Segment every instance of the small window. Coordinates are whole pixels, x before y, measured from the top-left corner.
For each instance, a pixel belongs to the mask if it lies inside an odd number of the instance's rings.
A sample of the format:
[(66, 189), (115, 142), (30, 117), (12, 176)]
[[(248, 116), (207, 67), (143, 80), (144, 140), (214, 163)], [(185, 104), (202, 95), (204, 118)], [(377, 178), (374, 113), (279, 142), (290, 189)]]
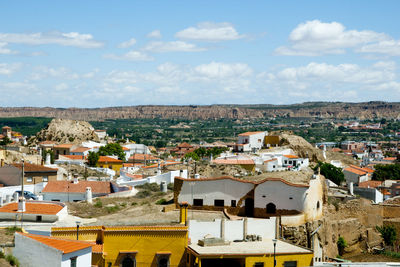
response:
[(283, 265), (285, 267), (297, 267), (297, 261), (285, 261)]
[(254, 267), (264, 267), (264, 263), (262, 262), (256, 262), (254, 265)]
[(27, 179), (27, 182), (32, 182), (33, 180), (33, 178), (31, 177), (27, 177), (26, 181)]
[(60, 202), (60, 199), (53, 199), (50, 201)]
[(70, 266), (72, 267), (76, 267), (77, 265), (77, 257), (72, 257), (74, 258), (70, 258)]
[(273, 164), (273, 168), (276, 168), (275, 164), (274, 166)]
[(283, 161), (286, 163), (284, 164), (287, 164), (287, 160)]
[(231, 200), (231, 207), (236, 207), (236, 200)]
[(48, 177), (47, 176), (43, 176), (42, 181), (44, 182), (48, 182)]
[(294, 199), (292, 198), (294, 197), (289, 197), (290, 200)]
[(320, 203), (321, 202), (317, 201), (317, 209), (321, 208), (320, 207)]
[(203, 206), (203, 199), (193, 199), (193, 206)]
[(108, 267), (112, 267), (112, 262), (108, 262)]
[(36, 220), (37, 222), (41, 222), (42, 220), (42, 216), (36, 216)]
[(220, 207), (224, 207), (224, 200), (223, 200), (218, 199), (214, 200), (214, 206)]
[(158, 263), (158, 267), (168, 267), (169, 265), (169, 257), (161, 257), (160, 259), (159, 257)]

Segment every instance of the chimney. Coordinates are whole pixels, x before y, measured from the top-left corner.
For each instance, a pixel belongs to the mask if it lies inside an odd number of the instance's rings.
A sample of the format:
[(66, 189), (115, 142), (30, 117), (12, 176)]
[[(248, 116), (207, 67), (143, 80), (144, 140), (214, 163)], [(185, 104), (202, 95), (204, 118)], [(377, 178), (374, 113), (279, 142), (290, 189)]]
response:
[(73, 182), (74, 184), (78, 184), (79, 182), (78, 178), (76, 177), (74, 177)]
[(92, 192), (91, 187), (86, 187), (86, 199), (87, 203), (92, 204)]

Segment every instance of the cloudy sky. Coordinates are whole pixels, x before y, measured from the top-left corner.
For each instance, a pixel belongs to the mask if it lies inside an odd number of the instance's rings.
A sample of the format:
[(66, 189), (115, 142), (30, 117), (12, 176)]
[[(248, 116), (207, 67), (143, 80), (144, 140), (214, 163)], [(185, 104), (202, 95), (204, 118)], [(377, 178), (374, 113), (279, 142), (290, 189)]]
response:
[(347, 101), (356, 102), (377, 100), (400, 101), (400, 75), (398, 66), (400, 54), (400, 3), (396, 1), (265, 1), (161, 1), (33, 1), (0, 1), (0, 106), (97, 107), (154, 104), (257, 104), (262, 103), (277, 104), (298, 103), (308, 101)]

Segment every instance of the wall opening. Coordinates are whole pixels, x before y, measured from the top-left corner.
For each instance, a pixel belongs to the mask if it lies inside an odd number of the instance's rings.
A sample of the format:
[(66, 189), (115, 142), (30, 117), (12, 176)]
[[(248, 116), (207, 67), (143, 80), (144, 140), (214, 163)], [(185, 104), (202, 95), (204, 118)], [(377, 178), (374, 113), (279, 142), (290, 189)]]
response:
[(224, 207), (224, 200), (222, 199), (223, 200), (219, 199), (215, 199), (214, 202), (214, 206), (220, 207)]
[(253, 217), (254, 215), (254, 199), (252, 198), (246, 198), (245, 201), (245, 213), (246, 217)]
[(276, 212), (276, 205), (272, 203), (268, 203), (266, 206), (266, 213), (271, 214), (275, 214)]
[(203, 206), (203, 199), (193, 199), (193, 206)]

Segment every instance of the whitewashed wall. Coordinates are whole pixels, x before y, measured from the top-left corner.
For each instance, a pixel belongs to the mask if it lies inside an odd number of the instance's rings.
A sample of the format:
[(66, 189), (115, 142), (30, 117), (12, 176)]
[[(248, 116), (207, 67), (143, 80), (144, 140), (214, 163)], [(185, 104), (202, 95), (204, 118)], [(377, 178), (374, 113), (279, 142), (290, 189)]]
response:
[(203, 205), (208, 205), (213, 206), (215, 199), (225, 199), (225, 206), (231, 206), (231, 200), (235, 200), (238, 202), (239, 199), (247, 194), (255, 185), (251, 183), (245, 183), (228, 179), (220, 179), (222, 180), (194, 181), (184, 181), (178, 199), (178, 203), (184, 202), (188, 202), (191, 206), (193, 203), (192, 199), (203, 199)]
[(92, 248), (91, 247), (84, 249), (67, 254), (63, 254), (62, 257), (61, 267), (70, 267), (71, 263), (70, 259), (74, 257), (77, 257), (77, 262), (76, 266), (79, 267), (88, 267), (93, 265), (91, 265), (92, 255)]
[(324, 184), (319, 176), (316, 176), (316, 178), (310, 180), (310, 185), (308, 190), (306, 196), (304, 204), (304, 212), (306, 220), (314, 220), (319, 219), (322, 217), (323, 193), (323, 188)]
[(161, 182), (171, 183), (175, 183), (174, 182), (175, 177), (178, 177), (187, 178), (187, 170), (182, 170), (182, 172), (181, 173), (178, 169), (177, 171), (172, 171), (158, 175), (145, 178), (144, 179), (134, 180), (129, 181), (128, 179), (130, 179), (129, 177), (125, 176), (121, 173), (121, 178), (123, 179), (117, 179), (117, 184), (122, 185), (126, 185), (133, 186), (142, 185), (148, 183), (154, 183), (161, 184)]
[[(217, 219), (213, 221), (203, 221), (189, 220), (189, 237), (192, 243), (196, 243), (207, 235), (214, 237), (221, 237), (221, 219)], [(250, 234), (259, 235), (264, 239), (270, 239), (275, 237), (276, 231), (276, 217), (272, 217), (269, 219), (263, 219), (247, 218), (247, 234), (250, 235)], [(225, 220), (225, 240), (230, 241), (238, 240), (242, 240), (244, 236), (243, 234), (244, 228), (244, 219), (240, 220), (234, 220), (236, 221)]]
[(273, 203), (276, 205), (276, 209), (281, 209), (303, 211), (304, 209), (305, 194), (308, 188), (309, 187), (301, 187), (291, 186), (284, 183), (280, 181), (267, 181), (263, 183), (258, 185), (255, 190), (255, 208), (266, 208), (267, 203)]

